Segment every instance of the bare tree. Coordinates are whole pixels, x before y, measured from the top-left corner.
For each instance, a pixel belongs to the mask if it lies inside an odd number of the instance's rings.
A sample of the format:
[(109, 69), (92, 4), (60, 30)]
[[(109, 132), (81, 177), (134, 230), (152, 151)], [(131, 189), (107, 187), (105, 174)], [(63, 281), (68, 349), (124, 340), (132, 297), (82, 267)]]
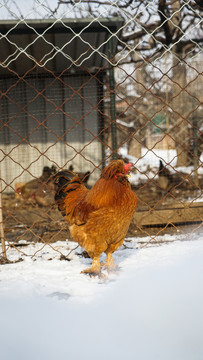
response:
[[(116, 64), (123, 74), (123, 79), (116, 78), (116, 93), (117, 99), (125, 99), (127, 103), (134, 93), (135, 101), (131, 101), (126, 114), (126, 122), (131, 122), (134, 115), (134, 132), (131, 128), (132, 138), (141, 146), (143, 142), (143, 137), (147, 124), (156, 127), (156, 115), (164, 111), (170, 122), (168, 129), (175, 142), (178, 160), (177, 165), (187, 165), (190, 160), (190, 137), (189, 130), (192, 126), (191, 119), (192, 109), (191, 100), (195, 96), (190, 91), (187, 78), (187, 72), (191, 65), (188, 60), (193, 56), (201, 52), (203, 41), (203, 27), (202, 18), (203, 12), (202, 1), (196, 0), (158, 0), (154, 1), (148, 0), (118, 0), (113, 2), (106, 0), (56, 0), (55, 5), (43, 0), (43, 11), (37, 16), (46, 17), (63, 17), (67, 14), (71, 17), (78, 18), (91, 16), (95, 18), (104, 17), (118, 16), (123, 18), (123, 25), (118, 38)], [(4, 0), (4, 7), (8, 9), (11, 17), (23, 18), (23, 12), (14, 0), (9, 0), (9, 4)], [(195, 107), (200, 106), (200, 94), (195, 97)], [(33, 0), (33, 10), (38, 11), (38, 1)], [(167, 66), (163, 63), (166, 59), (163, 54), (167, 54)], [(126, 131), (126, 141), (130, 139)], [(201, 76), (200, 71), (197, 76)]]
[[(191, 106), (185, 106), (191, 96), (187, 88), (187, 78), (188, 58), (200, 52), (203, 41), (202, 8), (202, 1), (168, 0), (160, 0), (154, 1), (144, 0), (130, 1), (118, 0), (117, 2), (89, 0), (82, 0), (79, 2), (71, 0), (59, 0), (56, 12), (62, 4), (70, 8), (74, 6), (74, 10), (77, 17), (92, 15), (96, 17), (102, 14), (105, 16), (120, 16), (124, 19), (124, 23), (118, 44), (117, 53), (117, 62), (120, 69), (124, 65), (129, 64), (128, 75), (125, 83), (119, 84), (117, 78), (117, 93), (122, 98), (127, 98), (133, 94), (128, 94), (126, 83), (134, 82), (134, 87), (138, 98), (140, 97), (132, 107), (127, 116), (128, 122), (132, 117), (133, 110), (137, 106), (138, 113), (145, 113), (145, 116), (149, 116), (149, 105), (152, 105), (154, 95), (154, 102), (159, 102), (161, 111), (167, 112), (168, 107), (172, 115), (170, 117), (170, 134), (174, 139), (176, 145), (177, 155), (177, 165), (188, 165), (190, 156), (190, 142), (189, 129), (191, 124), (188, 115), (191, 111)], [(168, 90), (167, 100), (163, 90), (163, 77), (157, 76), (155, 63), (157, 59), (160, 59), (159, 65), (162, 72), (164, 72), (163, 65), (163, 54), (168, 53), (167, 62), (168, 60), (167, 70), (165, 67), (165, 77), (168, 77)], [(144, 118), (140, 117), (141, 121), (135, 121), (134, 139), (140, 140), (140, 135), (137, 126), (142, 126), (145, 122)], [(143, 108), (142, 102), (146, 99), (149, 101), (147, 110)], [(132, 64), (134, 64), (134, 75), (130, 78), (129, 73), (132, 73)], [(147, 96), (147, 90), (151, 95), (151, 100)], [(142, 66), (142, 75), (140, 75), (140, 66)], [(124, 89), (126, 85), (126, 92), (124, 95)], [(148, 117), (151, 120), (153, 116)], [(153, 112), (156, 114), (157, 110)]]

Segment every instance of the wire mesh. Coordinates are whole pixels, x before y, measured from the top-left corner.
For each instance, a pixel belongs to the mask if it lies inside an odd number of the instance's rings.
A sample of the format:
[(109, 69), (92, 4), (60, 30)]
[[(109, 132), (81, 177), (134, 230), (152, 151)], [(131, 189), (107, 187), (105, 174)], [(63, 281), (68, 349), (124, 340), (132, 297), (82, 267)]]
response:
[(0, 138), (1, 146), (0, 155), (2, 212), (1, 227), (2, 246), (0, 254), (4, 262), (10, 249), (16, 249), (16, 258), (26, 251), (25, 244), (40, 243), (39, 252), (46, 246), (50, 246), (57, 251), (56, 241), (70, 238), (68, 226), (58, 211), (54, 199), (55, 190), (52, 176), (59, 169), (70, 168), (79, 174), (89, 188), (97, 181), (101, 170), (110, 158), (117, 157), (133, 162), (135, 169), (130, 181), (139, 201), (138, 208), (128, 232), (128, 236), (148, 237), (154, 243), (160, 234), (180, 232), (187, 238), (194, 232), (202, 230), (203, 212), (202, 188), (203, 184), (202, 156), (203, 146), (202, 87), (203, 83), (202, 70), (202, 2), (177, 0), (171, 1), (128, 1), (98, 2), (83, 0), (79, 1), (54, 1), (49, 5), (44, 1), (25, 2), (21, 9), (14, 1), (1, 1), (0, 16), (0, 38), (1, 54), (0, 65), (1, 127)]

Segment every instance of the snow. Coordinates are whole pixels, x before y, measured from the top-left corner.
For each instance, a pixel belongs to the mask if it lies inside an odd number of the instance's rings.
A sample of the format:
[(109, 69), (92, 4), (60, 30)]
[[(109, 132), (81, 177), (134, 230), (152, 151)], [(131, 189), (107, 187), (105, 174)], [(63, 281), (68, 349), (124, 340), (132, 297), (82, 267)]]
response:
[[(77, 244), (69, 242), (58, 242), (52, 245), (34, 244), (20, 248), (21, 252), (18, 256), (24, 259), (21, 262), (0, 266), (0, 298), (1, 320), (0, 334), (1, 344), (1, 358), (7, 360), (21, 360), (68, 359), (72, 360), (111, 359), (120, 360), (125, 358), (143, 360), (203, 360), (203, 345), (202, 341), (203, 323), (202, 309), (203, 297), (203, 241), (196, 233), (186, 237), (182, 234), (158, 236), (156, 240), (163, 245), (153, 245), (141, 248), (139, 242), (147, 241), (151, 238), (138, 238), (126, 239), (125, 244), (113, 255), (120, 269), (116, 274), (111, 274), (105, 279), (92, 278), (79, 272), (90, 264), (90, 260), (77, 255), (83, 249), (77, 248), (69, 255), (71, 261), (60, 261), (60, 253), (68, 254)], [(16, 259), (16, 249), (10, 249), (8, 253), (9, 260)]]
[(134, 127), (134, 121), (128, 122), (123, 121), (119, 119), (117, 119), (116, 122), (121, 125), (126, 127), (130, 128)]
[[(0, 304), (1, 316), (0, 337), (1, 341), (0, 352), (1, 358), (7, 360), (56, 360), (84, 360), (101, 359), (121, 360), (125, 359), (150, 360), (203, 360), (203, 344), (202, 340), (203, 326), (202, 304), (203, 300), (203, 239), (193, 231), (186, 234), (156, 236), (156, 244), (151, 242), (144, 248), (141, 244), (150, 242), (151, 237), (126, 239), (123, 246), (113, 255), (120, 270), (114, 274), (105, 274), (107, 278), (90, 277), (79, 272), (90, 266), (91, 260), (78, 255), (82, 253), (82, 249), (72, 242), (61, 241), (48, 245), (40, 243), (26, 245), (26, 241), (22, 242), (18, 252), (13, 248), (9, 248), (7, 254), (10, 261), (22, 258), (21, 262), (4, 265), (0, 265)], [(138, 170), (130, 179), (135, 183), (147, 178), (155, 178), (159, 164), (159, 159), (163, 159), (172, 172), (176, 162), (176, 151), (143, 150), (140, 160), (129, 156), (124, 147), (121, 151), (123, 156), (128, 156), (129, 161), (133, 162)], [(60, 254), (68, 255), (70, 261), (60, 260)], [(188, 173), (193, 172), (192, 168), (180, 169)], [(198, 200), (202, 200), (202, 191), (198, 192)]]

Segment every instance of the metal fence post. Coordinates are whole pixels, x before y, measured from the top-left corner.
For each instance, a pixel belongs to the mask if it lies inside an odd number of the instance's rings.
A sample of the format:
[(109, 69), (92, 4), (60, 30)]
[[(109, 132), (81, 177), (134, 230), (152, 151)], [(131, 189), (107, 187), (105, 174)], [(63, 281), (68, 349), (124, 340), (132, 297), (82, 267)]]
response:
[(2, 202), (2, 186), (1, 173), (0, 176), (0, 235), (2, 247), (2, 252), (4, 260), (5, 259), (7, 259), (6, 254), (6, 250), (4, 234), (3, 223), (3, 219)]
[[(117, 159), (117, 142), (116, 123), (116, 114), (115, 95), (115, 86), (114, 71), (114, 67), (111, 61), (109, 69), (110, 80), (110, 108), (111, 122), (111, 126), (112, 146), (112, 152), (113, 150), (112, 157), (113, 159)], [(113, 41), (112, 36), (109, 41), (110, 58), (112, 61), (113, 57)]]
[(105, 149), (104, 128), (105, 128), (104, 115), (104, 103), (103, 99), (104, 99), (103, 85), (102, 80), (103, 82), (103, 75), (100, 74), (98, 77), (100, 81), (98, 83), (99, 91), (98, 95), (99, 111), (99, 135), (101, 143), (102, 161), (102, 169), (104, 169), (105, 165), (105, 160), (106, 156)]

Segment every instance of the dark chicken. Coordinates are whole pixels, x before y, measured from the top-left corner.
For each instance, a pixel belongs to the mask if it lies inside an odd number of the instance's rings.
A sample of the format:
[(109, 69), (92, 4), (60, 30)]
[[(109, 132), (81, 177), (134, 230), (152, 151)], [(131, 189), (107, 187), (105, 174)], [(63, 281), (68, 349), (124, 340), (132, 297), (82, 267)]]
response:
[(175, 174), (170, 172), (163, 164), (163, 163), (160, 159), (159, 161), (159, 169), (158, 173), (159, 177), (158, 179), (158, 183), (161, 189), (166, 191), (170, 190), (174, 187), (176, 187), (182, 184), (185, 178), (181, 177), (185, 174), (177, 173)]
[(93, 260), (91, 267), (83, 271), (83, 273), (95, 274), (99, 274), (101, 270), (100, 256), (104, 251), (107, 256), (105, 267), (108, 270), (113, 270), (116, 266), (113, 259), (112, 254), (122, 245), (137, 205), (137, 198), (135, 194), (131, 189), (131, 186), (128, 180), (128, 174), (133, 164), (126, 164), (121, 160), (113, 160), (102, 172), (100, 178), (90, 190), (86, 188), (78, 176), (74, 176), (69, 170), (60, 171), (56, 176), (57, 187), (55, 199), (59, 209), (69, 223), (70, 227), (70, 231), (74, 241), (84, 248)]
[(74, 172), (74, 169), (72, 165), (70, 165), (69, 168), (69, 170), (73, 173), (78, 176), (83, 183), (87, 184), (88, 181), (91, 173), (89, 172), (91, 171), (83, 172)]

